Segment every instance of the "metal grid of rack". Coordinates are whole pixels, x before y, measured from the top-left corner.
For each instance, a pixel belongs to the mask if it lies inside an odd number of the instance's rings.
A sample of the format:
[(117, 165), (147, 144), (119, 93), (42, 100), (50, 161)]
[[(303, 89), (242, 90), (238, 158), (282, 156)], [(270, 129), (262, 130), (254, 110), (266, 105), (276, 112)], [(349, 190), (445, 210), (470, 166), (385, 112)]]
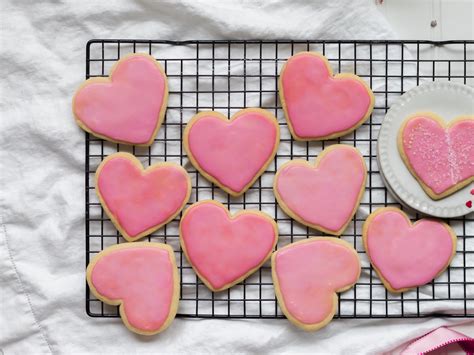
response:
[[(126, 146), (103, 141), (86, 133), (85, 168), (86, 264), (99, 252), (108, 246), (126, 242), (118, 233), (102, 210), (94, 190), (94, 171), (104, 157), (118, 151), (127, 151), (134, 154), (147, 166), (158, 161), (174, 161), (184, 166), (192, 178), (192, 194), (188, 205), (203, 199), (213, 198), (223, 203), (232, 211), (243, 209), (259, 209), (273, 216), (279, 225), (280, 237), (277, 248), (304, 238), (325, 234), (306, 228), (285, 215), (278, 206), (272, 192), (273, 178), (278, 167), (290, 159), (299, 158), (312, 160), (328, 145), (339, 143), (355, 146), (362, 152), (368, 167), (366, 191), (358, 211), (341, 238), (351, 243), (361, 257), (362, 273), (359, 282), (351, 289), (339, 295), (338, 308), (335, 318), (423, 317), (443, 312), (443, 316), (462, 317), (474, 317), (474, 218), (472, 214), (447, 221), (459, 235), (456, 255), (451, 265), (443, 275), (427, 285), (399, 295), (388, 293), (370, 265), (363, 249), (361, 234), (362, 223), (370, 212), (381, 206), (400, 206), (387, 191), (382, 182), (376, 159), (376, 140), (382, 120), (391, 103), (407, 90), (425, 81), (450, 80), (474, 86), (474, 41), (452, 41), (442, 42), (420, 41), (263, 41), (257, 40), (213, 41), (113, 40), (92, 40), (87, 43), (86, 58), (86, 77), (106, 76), (110, 68), (120, 57), (133, 52), (147, 52), (161, 62), (168, 76), (170, 92), (167, 114), (153, 145), (147, 148)], [(279, 71), (288, 57), (295, 53), (308, 50), (320, 52), (327, 56), (335, 72), (353, 72), (365, 79), (374, 92), (377, 101), (372, 116), (359, 129), (341, 138), (322, 142), (297, 142), (291, 139), (277, 94)], [(217, 110), (229, 116), (244, 107), (259, 107), (269, 110), (277, 117), (281, 130), (280, 147), (273, 162), (247, 193), (234, 199), (204, 179), (190, 164), (182, 147), (182, 135), (187, 121), (197, 112), (203, 110)], [(229, 290), (217, 293), (210, 292), (195, 275), (180, 249), (178, 237), (179, 217), (143, 240), (168, 243), (174, 248), (181, 279), (181, 297), (178, 316), (210, 318), (283, 318), (276, 301), (268, 263), (247, 279)], [(104, 304), (95, 298), (86, 286), (86, 312), (93, 317), (119, 317), (118, 308)], [(428, 47), (438, 50), (436, 61), (427, 51)], [(421, 216), (409, 212), (409, 216), (414, 220)]]

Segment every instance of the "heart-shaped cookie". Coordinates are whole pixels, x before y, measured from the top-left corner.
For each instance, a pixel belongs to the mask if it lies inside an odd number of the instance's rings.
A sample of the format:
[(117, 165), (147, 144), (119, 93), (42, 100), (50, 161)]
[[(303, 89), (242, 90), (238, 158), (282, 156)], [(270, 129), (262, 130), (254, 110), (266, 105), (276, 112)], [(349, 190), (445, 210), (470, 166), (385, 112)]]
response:
[(291, 160), (278, 169), (274, 182), (274, 192), (279, 205), (287, 214), (301, 223), (329, 234), (338, 235), (343, 233), (356, 211), (364, 192), (367, 172), (365, 163), (363, 158), (358, 150), (350, 146), (337, 144), (326, 148), (317, 158), (314, 166), (303, 160)]
[(276, 118), (266, 110), (252, 108), (239, 111), (229, 120), (221, 114), (213, 111), (200, 113), (193, 117), (187, 125), (185, 130), (183, 139), (184, 147), (191, 162), (202, 175), (231, 195), (236, 196), (243, 194), (256, 180), (263, 172), (274, 157), (279, 143), (279, 126)]
[(267, 215), (259, 211), (242, 210), (232, 216), (223, 205), (215, 201), (210, 200), (195, 203), (184, 212), (180, 225), (180, 242), (183, 250), (188, 260), (197, 274), (207, 287), (213, 291), (222, 291), (240, 282), (258, 269), (270, 256), (278, 240), (278, 230), (275, 221)]
[(189, 199), (191, 192), (191, 184), (189, 176), (183, 168), (175, 163), (168, 162), (158, 163), (144, 169), (139, 161), (133, 155), (121, 152), (110, 155), (99, 165), (96, 174), (96, 192), (105, 211), (113, 223), (127, 241), (134, 241), (151, 233), (170, 221), (180, 212)]
[(474, 116), (462, 116), (446, 124), (441, 118), (432, 113), (419, 113), (406, 119), (401, 125), (398, 136), (398, 149), (405, 164), (427, 194), (434, 200), (444, 198), (474, 181)]
[(284, 314), (293, 324), (307, 331), (320, 329), (329, 323), (336, 312), (337, 300), (336, 292), (342, 292), (352, 287), (359, 279), (361, 268), (357, 253), (350, 244), (342, 240), (330, 237), (316, 237), (293, 243), (277, 250), (272, 256), (272, 276), (278, 302)]
[(328, 61), (323, 55), (313, 52), (303, 52), (290, 57), (280, 72), (279, 87), (279, 95), (292, 136), (297, 140), (323, 140), (342, 136), (354, 130), (367, 120), (374, 108), (374, 95), (365, 82), (357, 75), (345, 73), (333, 76), (331, 67)]
[(119, 311), (123, 321), (127, 328), (136, 333), (144, 335), (151, 335), (156, 334), (164, 330), (170, 325), (176, 314), (179, 300), (179, 278), (173, 250), (167, 245), (159, 243), (139, 243), (128, 243), (115, 245), (104, 250), (97, 255), (87, 267), (87, 281), (91, 291), (101, 301), (111, 305), (120, 305)]
[(168, 97), (168, 89), (166, 76), (160, 64), (152, 57), (146, 54), (131, 54), (119, 60), (113, 67), (108, 78), (91, 78), (85, 81), (78, 89), (73, 99), (73, 111), (77, 123), (81, 128), (98, 137), (114, 142), (144, 146), (152, 144), (164, 118)]
[(369, 215), (363, 226), (363, 236), (364, 246), (371, 263), (387, 289), (391, 292), (403, 292), (409, 289), (426, 284), (442, 273), (449, 265), (456, 251), (456, 244), (457, 238), (453, 231), (447, 224), (431, 219), (422, 219), (413, 224), (401, 210), (390, 207), (388, 208), (381, 208)]

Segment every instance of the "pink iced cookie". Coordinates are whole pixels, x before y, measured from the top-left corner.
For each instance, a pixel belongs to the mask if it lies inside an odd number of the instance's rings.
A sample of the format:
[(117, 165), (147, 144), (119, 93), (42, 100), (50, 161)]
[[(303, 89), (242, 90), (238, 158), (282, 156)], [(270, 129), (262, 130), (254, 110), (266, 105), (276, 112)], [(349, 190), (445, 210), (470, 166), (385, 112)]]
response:
[(447, 224), (432, 219), (422, 219), (413, 224), (401, 210), (394, 208), (379, 208), (368, 217), (363, 226), (363, 236), (364, 246), (371, 263), (387, 289), (391, 292), (403, 292), (409, 289), (426, 284), (441, 274), (449, 265), (456, 251), (456, 242), (457, 238), (453, 231)]
[(232, 216), (222, 204), (212, 200), (195, 203), (184, 212), (180, 226), (180, 242), (185, 255), (195, 271), (208, 288), (214, 291), (222, 291), (240, 282), (258, 269), (270, 256), (276, 244), (278, 237), (278, 230), (275, 221), (265, 214), (259, 211), (242, 210)]
[(78, 89), (73, 99), (73, 110), (77, 123), (81, 128), (98, 137), (114, 142), (137, 145), (152, 145), (155, 136), (160, 127), (165, 115), (168, 97), (168, 89), (166, 76), (160, 64), (152, 57), (146, 54), (131, 54), (118, 61), (113, 67), (108, 78), (92, 78), (85, 81)]
[(231, 195), (236, 196), (243, 194), (256, 180), (268, 166), (275, 155), (279, 142), (279, 128), (277, 119), (265, 110), (252, 108), (239, 111), (229, 120), (221, 114), (213, 111), (200, 113), (193, 117), (187, 125), (185, 130), (183, 139), (184, 147), (191, 162), (202, 175)]
[(93, 294), (103, 302), (112, 305), (120, 305), (120, 314), (124, 323), (129, 330), (142, 335), (153, 335), (165, 330), (170, 324), (176, 315), (179, 299), (179, 279), (173, 250), (169, 246), (159, 243), (128, 243), (115, 245), (104, 250), (97, 255), (87, 267), (87, 282)]
[(151, 233), (170, 221), (180, 212), (189, 199), (191, 191), (191, 184), (189, 176), (183, 168), (177, 164), (168, 162), (164, 163), (157, 163), (144, 170), (139, 160), (132, 155), (127, 153), (116, 153), (107, 157), (99, 166), (96, 173), (96, 192), (105, 211), (113, 223), (127, 241), (134, 241)]
[(274, 192), (280, 207), (291, 217), (301, 223), (329, 234), (338, 235), (342, 234), (357, 210), (365, 189), (365, 183), (367, 172), (364, 160), (359, 151), (353, 147), (338, 144), (328, 147), (317, 157), (315, 166), (304, 160), (291, 160), (278, 169), (274, 182)]
[(419, 182), (426, 193), (434, 200), (444, 198), (474, 181), (474, 116), (462, 116), (446, 124), (441, 118), (432, 113), (421, 113), (406, 119), (400, 129), (398, 137), (398, 148), (403, 160), (410, 171)]
[(359, 279), (361, 268), (357, 253), (349, 243), (339, 239), (328, 237), (317, 237), (296, 242), (276, 251), (272, 256), (272, 276), (278, 302), (284, 314), (293, 324), (307, 331), (320, 329), (329, 323), (335, 314), (337, 303), (337, 297), (336, 292), (342, 292), (352, 287)]
[(280, 73), (279, 88), (280, 98), (291, 133), (296, 140), (323, 140), (342, 136), (354, 130), (367, 120), (374, 108), (374, 95), (365, 82), (358, 75), (344, 73), (333, 76), (332, 70), (328, 61), (323, 55), (313, 52), (303, 52), (290, 57)]

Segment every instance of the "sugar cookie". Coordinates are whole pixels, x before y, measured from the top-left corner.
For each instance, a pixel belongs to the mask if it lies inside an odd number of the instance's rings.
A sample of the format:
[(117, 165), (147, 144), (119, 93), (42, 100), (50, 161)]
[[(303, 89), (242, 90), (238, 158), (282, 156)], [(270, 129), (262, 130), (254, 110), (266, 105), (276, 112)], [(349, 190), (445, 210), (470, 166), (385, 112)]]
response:
[(364, 159), (358, 150), (350, 146), (337, 144), (327, 148), (318, 156), (314, 165), (304, 160), (293, 160), (286, 163), (278, 169), (274, 181), (274, 192), (280, 207), (291, 217), (301, 223), (329, 234), (338, 235), (342, 234), (350, 222), (356, 211), (365, 190), (365, 184), (367, 172)]
[(185, 170), (179, 164), (168, 162), (154, 164), (144, 170), (140, 161), (130, 154), (121, 152), (113, 154), (104, 159), (97, 169), (95, 186), (98, 197), (105, 211), (113, 223), (127, 241), (134, 241), (150, 234), (176, 217), (190, 198), (191, 190), (191, 181)]
[(391, 292), (403, 292), (409, 289), (424, 285), (440, 275), (449, 265), (456, 252), (456, 244), (457, 238), (452, 229), (445, 223), (430, 219), (422, 219), (413, 224), (401, 210), (391, 207), (378, 209), (369, 216), (363, 226), (363, 241), (366, 252), (374, 268), (387, 289)]
[(474, 181), (474, 116), (462, 116), (445, 124), (443, 119), (433, 113), (418, 113), (406, 119), (401, 125), (398, 136), (398, 149), (405, 164), (412, 174), (418, 181), (426, 193), (434, 200), (442, 199)]
[(331, 67), (325, 56), (315, 52), (301, 52), (289, 58), (287, 62), (281, 70), (279, 82), (279, 95), (288, 125), (294, 139), (303, 141), (331, 139), (342, 136), (356, 129), (368, 119), (374, 107), (374, 95), (366, 83), (357, 75), (345, 73), (333, 75)]
[(227, 289), (243, 280), (262, 266), (265, 261), (269, 258), (278, 240), (278, 229), (274, 220), (267, 215), (259, 211), (247, 210), (242, 210), (232, 216), (221, 203), (211, 200), (198, 202), (186, 209), (182, 217), (180, 225), (180, 242), (183, 250), (188, 260), (197, 274), (207, 287), (213, 291), (221, 291)]
[(138, 242), (114, 245), (100, 252), (87, 267), (87, 282), (93, 294), (102, 302), (112, 305), (120, 305), (119, 309), (122, 320), (128, 329), (136, 333), (144, 335), (153, 335), (165, 330), (171, 323), (177, 312), (179, 297), (179, 278), (173, 250), (167, 245), (159, 243), (150, 243)]
[(272, 276), (278, 303), (286, 317), (295, 325), (307, 331), (317, 330), (327, 325), (332, 319), (336, 311), (337, 299), (336, 292), (342, 292), (352, 287), (359, 278), (361, 270), (360, 262), (357, 253), (349, 243), (333, 237), (316, 237), (293, 243), (277, 250), (272, 256)]
[(148, 146), (153, 143), (155, 135), (159, 129), (164, 118), (167, 105), (168, 93), (167, 78), (160, 64), (152, 56), (145, 54), (131, 54), (122, 58), (112, 67), (109, 77), (105, 78), (94, 77), (87, 80), (80, 86), (73, 98), (73, 111), (77, 124), (86, 131), (100, 138), (119, 143)]
[(276, 153), (279, 142), (279, 126), (276, 118), (267, 111), (260, 109), (251, 108), (239, 111), (228, 120), (225, 116), (217, 112), (202, 112), (193, 117), (187, 125), (184, 134), (183, 141), (184, 147), (191, 162), (202, 175), (233, 196), (238, 196), (244, 193), (257, 179), (264, 171), (273, 159)]

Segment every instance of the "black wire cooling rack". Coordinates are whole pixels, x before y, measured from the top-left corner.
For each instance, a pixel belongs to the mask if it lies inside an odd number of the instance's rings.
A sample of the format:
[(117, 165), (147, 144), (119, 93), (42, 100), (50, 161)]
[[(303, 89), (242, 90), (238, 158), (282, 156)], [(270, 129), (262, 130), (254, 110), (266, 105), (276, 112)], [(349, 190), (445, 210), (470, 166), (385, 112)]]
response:
[[(257, 209), (267, 212), (277, 220), (280, 232), (279, 247), (300, 239), (323, 234), (303, 226), (289, 218), (279, 208), (272, 193), (272, 182), (276, 169), (289, 159), (298, 158), (313, 160), (324, 147), (336, 143), (352, 144), (361, 151), (366, 161), (369, 172), (365, 194), (357, 213), (341, 238), (351, 243), (358, 251), (362, 264), (362, 274), (358, 283), (351, 289), (339, 295), (337, 318), (425, 317), (431, 315), (441, 315), (455, 317), (474, 317), (474, 214), (447, 221), (459, 235), (456, 255), (446, 272), (428, 285), (397, 295), (388, 293), (371, 267), (364, 252), (361, 235), (362, 223), (370, 212), (381, 206), (400, 206), (387, 191), (382, 182), (376, 159), (376, 140), (381, 122), (391, 103), (407, 90), (425, 81), (449, 80), (474, 86), (474, 41), (288, 41), (235, 40), (229, 41), (100, 40), (92, 40), (87, 43), (86, 58), (86, 77), (105, 76), (120, 57), (132, 52), (147, 52), (161, 62), (168, 76), (170, 93), (166, 118), (152, 146), (148, 148), (131, 147), (110, 143), (86, 134), (85, 155), (85, 200), (86, 264), (99, 252), (108, 246), (125, 242), (103, 212), (94, 190), (94, 175), (97, 165), (108, 155), (117, 151), (127, 151), (136, 155), (145, 166), (158, 161), (175, 161), (184, 166), (192, 178), (192, 195), (188, 205), (202, 199), (213, 198), (222, 202), (232, 211), (243, 209)], [(297, 142), (291, 139), (277, 94), (279, 71), (288, 57), (295, 53), (307, 50), (320, 52), (328, 57), (334, 72), (353, 72), (365, 79), (375, 93), (376, 103), (372, 117), (354, 132), (339, 139), (322, 142)], [(186, 122), (199, 110), (217, 110), (228, 115), (246, 107), (261, 107), (271, 111), (278, 119), (281, 130), (281, 141), (277, 156), (257, 182), (242, 197), (233, 198), (208, 182), (190, 165), (182, 147), (182, 135)], [(178, 239), (179, 217), (144, 240), (168, 243), (174, 248), (181, 278), (181, 297), (178, 316), (210, 318), (283, 318), (275, 297), (268, 263), (245, 281), (229, 290), (217, 293), (210, 292), (196, 276), (181, 252)], [(119, 317), (117, 307), (105, 305), (93, 297), (86, 285), (86, 312), (93, 317)], [(419, 218), (418, 214), (408, 213), (413, 220)]]

